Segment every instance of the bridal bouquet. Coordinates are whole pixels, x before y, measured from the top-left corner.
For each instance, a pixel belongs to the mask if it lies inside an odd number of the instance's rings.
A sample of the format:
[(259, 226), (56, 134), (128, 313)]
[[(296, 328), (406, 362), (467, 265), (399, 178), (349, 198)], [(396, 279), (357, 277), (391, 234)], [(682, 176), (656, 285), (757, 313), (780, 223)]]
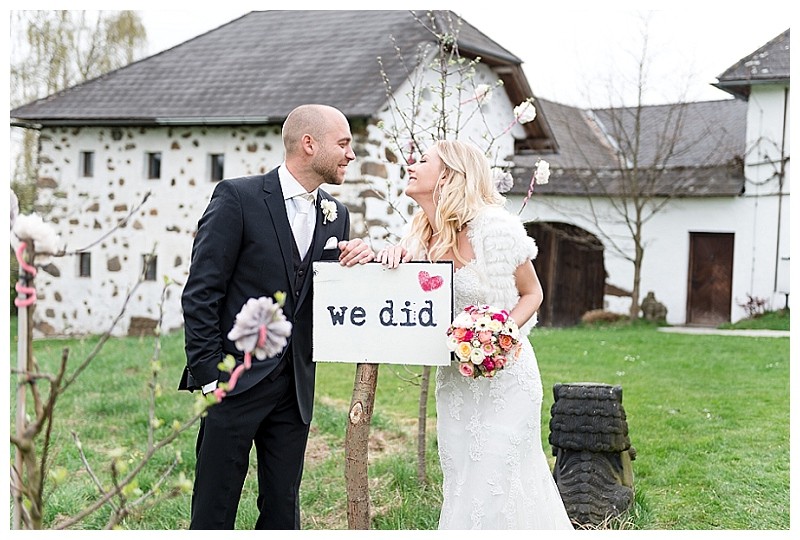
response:
[(469, 305), (453, 321), (447, 332), (447, 347), (454, 353), (461, 374), (467, 377), (491, 377), (510, 363), (516, 360), (521, 352), (520, 333), (516, 324), (509, 316), (508, 312), (486, 305), (479, 306)]

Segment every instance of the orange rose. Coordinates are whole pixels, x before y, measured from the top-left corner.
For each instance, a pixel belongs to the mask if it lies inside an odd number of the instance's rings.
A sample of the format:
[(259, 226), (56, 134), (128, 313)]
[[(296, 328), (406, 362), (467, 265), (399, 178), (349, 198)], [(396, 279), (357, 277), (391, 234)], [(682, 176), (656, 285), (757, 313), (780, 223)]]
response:
[(512, 347), (513, 343), (513, 338), (508, 335), (502, 334), (498, 336), (498, 342), (500, 346), (503, 350), (508, 350)]

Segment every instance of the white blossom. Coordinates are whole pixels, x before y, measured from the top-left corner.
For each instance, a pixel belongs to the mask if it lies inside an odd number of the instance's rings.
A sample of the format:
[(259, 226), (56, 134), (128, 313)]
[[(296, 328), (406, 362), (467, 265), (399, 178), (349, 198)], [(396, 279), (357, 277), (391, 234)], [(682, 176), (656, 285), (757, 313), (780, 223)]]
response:
[(493, 170), (493, 180), (498, 192), (505, 193), (509, 191), (513, 186), (514, 182), (513, 177), (509, 171), (494, 167)]
[(514, 108), (514, 116), (520, 124), (523, 124), (534, 120), (536, 116), (536, 110), (531, 100), (526, 100)]
[(536, 169), (534, 173), (534, 177), (536, 184), (546, 184), (549, 182), (550, 172), (550, 167), (548, 162), (540, 159), (536, 163)]
[(480, 104), (486, 103), (491, 100), (493, 89), (489, 84), (480, 84), (475, 87), (475, 100)]
[[(228, 339), (234, 342), (238, 350), (251, 353), (259, 360), (273, 357), (280, 353), (288, 343), (287, 339), (291, 333), (292, 325), (286, 318), (280, 305), (267, 296), (258, 298), (251, 298), (245, 303), (235, 319), (234, 326), (228, 334)], [(266, 329), (263, 342), (259, 343), (260, 334), (262, 326)]]
[(64, 247), (60, 237), (50, 225), (45, 223), (39, 215), (35, 214), (28, 215), (17, 215), (14, 221), (11, 238), (11, 244), (15, 251), (21, 242), (32, 244), (35, 251), (35, 256), (34, 261), (38, 264), (45, 264), (50, 261), (50, 256), (59, 254), (63, 251)]

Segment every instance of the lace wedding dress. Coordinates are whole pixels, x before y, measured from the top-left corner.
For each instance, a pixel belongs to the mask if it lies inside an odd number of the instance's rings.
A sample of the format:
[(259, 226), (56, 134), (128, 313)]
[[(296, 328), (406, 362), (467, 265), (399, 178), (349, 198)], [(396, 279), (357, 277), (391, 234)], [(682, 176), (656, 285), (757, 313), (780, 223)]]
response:
[[(543, 450), (540, 425), (543, 390), (535, 354), (526, 338), (520, 358), (491, 378), (474, 379), (461, 375), (456, 366), (438, 367), (436, 377), (436, 395), (438, 444), (443, 478), (443, 502), (439, 524), (439, 529), (572, 529)], [(510, 310), (515, 305), (517, 294), (513, 279), (514, 269), (523, 259), (536, 257), (537, 249), (517, 218), (499, 209), (492, 209), (483, 212), (469, 224), (468, 236), (475, 252), (475, 259), (454, 274), (454, 308), (456, 314), (469, 304), (488, 304)], [(525, 337), (534, 324), (535, 319), (520, 329)]]

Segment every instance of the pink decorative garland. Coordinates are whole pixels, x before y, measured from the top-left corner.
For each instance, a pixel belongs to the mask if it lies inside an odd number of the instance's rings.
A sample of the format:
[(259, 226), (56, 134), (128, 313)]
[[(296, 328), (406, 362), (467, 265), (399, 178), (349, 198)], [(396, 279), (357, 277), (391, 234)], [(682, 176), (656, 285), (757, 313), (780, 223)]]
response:
[[(19, 280), (15, 286), (17, 293), (26, 294), (26, 299), (15, 298), (15, 306), (20, 307), (27, 307), (36, 302), (36, 288), (23, 286)], [(25, 242), (21, 242), (16, 251), (16, 255), (20, 268), (27, 272), (33, 277), (35, 276), (37, 272), (36, 268), (25, 261), (22, 255), (27, 246)]]
[[(227, 386), (227, 390), (218, 387), (214, 392), (214, 393), (218, 403), (226, 396), (228, 392), (234, 389), (239, 378), (245, 370), (249, 370), (252, 364), (252, 360), (250, 352), (244, 352), (244, 362), (237, 366), (232, 373)], [(259, 336), (256, 348), (263, 347), (266, 342), (267, 329), (265, 324), (262, 324), (259, 328)]]

